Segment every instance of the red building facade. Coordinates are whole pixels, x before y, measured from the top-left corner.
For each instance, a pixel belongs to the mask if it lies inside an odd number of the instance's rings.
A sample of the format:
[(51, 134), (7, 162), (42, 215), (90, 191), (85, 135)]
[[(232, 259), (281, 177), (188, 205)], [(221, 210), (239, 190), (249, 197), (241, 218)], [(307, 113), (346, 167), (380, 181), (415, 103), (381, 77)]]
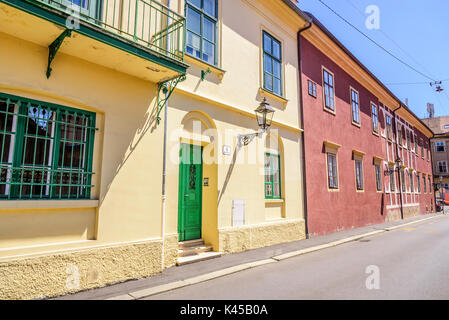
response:
[(404, 105), (336, 39), (314, 18), (313, 25), (300, 34), (300, 52), (305, 160), (305, 165), (308, 235), (313, 236), (433, 212), (435, 208), (434, 203), (432, 173), (429, 148), (429, 139), (432, 135), (431, 130)]

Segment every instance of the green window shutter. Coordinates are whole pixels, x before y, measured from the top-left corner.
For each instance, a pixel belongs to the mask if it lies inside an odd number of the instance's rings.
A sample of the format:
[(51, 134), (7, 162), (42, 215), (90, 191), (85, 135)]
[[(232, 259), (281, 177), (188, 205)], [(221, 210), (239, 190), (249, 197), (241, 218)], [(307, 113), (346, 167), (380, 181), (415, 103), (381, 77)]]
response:
[(0, 93), (0, 141), (1, 145), (0, 154), (0, 199), (86, 199), (90, 198), (93, 150), (95, 130), (95, 113), (53, 104)]

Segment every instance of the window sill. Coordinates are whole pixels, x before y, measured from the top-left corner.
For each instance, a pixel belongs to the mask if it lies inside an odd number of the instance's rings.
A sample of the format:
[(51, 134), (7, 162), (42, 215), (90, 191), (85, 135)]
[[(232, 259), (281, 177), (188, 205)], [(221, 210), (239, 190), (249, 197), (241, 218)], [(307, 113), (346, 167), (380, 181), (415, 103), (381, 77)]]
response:
[(259, 89), (259, 93), (262, 95), (266, 95), (271, 98), (284, 104), (284, 107), (288, 102), (288, 100), (287, 99), (283, 97), (273, 93), (260, 87)]
[(185, 54), (185, 60), (187, 63), (195, 65), (203, 69), (204, 71), (209, 70), (214, 74), (217, 76), (220, 81), (222, 80), (226, 72), (226, 71), (218, 67), (201, 60), (188, 54)]
[(99, 204), (99, 200), (68, 200), (63, 199), (61, 200), (0, 200), (0, 210), (33, 209), (54, 209), (77, 208), (96, 208)]
[(350, 122), (353, 124), (351, 125), (357, 126), (355, 127), (361, 128), (361, 124), (354, 121)]
[(265, 199), (265, 204), (282, 204), (284, 203), (284, 199)]
[(323, 107), (324, 111), (325, 111), (335, 116), (336, 114), (335, 110), (329, 109), (331, 108)]

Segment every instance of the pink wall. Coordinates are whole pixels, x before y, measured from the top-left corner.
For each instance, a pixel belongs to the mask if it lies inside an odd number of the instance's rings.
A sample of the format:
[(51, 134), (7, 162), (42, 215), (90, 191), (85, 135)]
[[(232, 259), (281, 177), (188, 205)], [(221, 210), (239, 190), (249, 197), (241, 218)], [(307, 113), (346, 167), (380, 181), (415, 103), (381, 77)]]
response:
[[(374, 155), (388, 160), (386, 142), (385, 138), (373, 134), (371, 118), (371, 102), (379, 106), (378, 99), (304, 38), (301, 38), (300, 49), (301, 47), (302, 88), (304, 115), (304, 129), (306, 168), (308, 222), (309, 234), (313, 236), (366, 225), (384, 222), (386, 217), (386, 206), (391, 204), (391, 195), (376, 191), (375, 170), (373, 162)], [(342, 145), (338, 150), (338, 162), (339, 192), (328, 192), (326, 160), (323, 142), (327, 140)], [(336, 107), (334, 115), (323, 110), (322, 73), (322, 65), (334, 74)], [(363, 163), (364, 192), (356, 192), (355, 167), (353, 156), (353, 149), (364, 152)], [(350, 85), (359, 92), (361, 127), (352, 124), (352, 109), (350, 103)], [(431, 173), (431, 164), (419, 156), (418, 165), (420, 172)], [(317, 98), (312, 97), (308, 94), (308, 79), (317, 84)], [(425, 206), (424, 201), (430, 205), (432, 194), (420, 196), (421, 211), (425, 213)], [(382, 185), (387, 182), (388, 177), (384, 177), (382, 168)], [(385, 127), (384, 120), (380, 115), (380, 127)]]

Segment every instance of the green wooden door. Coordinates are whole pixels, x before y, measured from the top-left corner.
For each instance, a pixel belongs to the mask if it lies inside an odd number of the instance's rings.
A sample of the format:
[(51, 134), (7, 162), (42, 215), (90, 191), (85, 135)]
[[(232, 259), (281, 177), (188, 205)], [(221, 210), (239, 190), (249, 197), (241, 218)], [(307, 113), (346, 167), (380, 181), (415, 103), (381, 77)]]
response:
[(179, 241), (191, 240), (201, 238), (201, 226), (202, 204), (202, 147), (188, 144), (181, 144), (180, 152), (179, 195), (178, 224)]

